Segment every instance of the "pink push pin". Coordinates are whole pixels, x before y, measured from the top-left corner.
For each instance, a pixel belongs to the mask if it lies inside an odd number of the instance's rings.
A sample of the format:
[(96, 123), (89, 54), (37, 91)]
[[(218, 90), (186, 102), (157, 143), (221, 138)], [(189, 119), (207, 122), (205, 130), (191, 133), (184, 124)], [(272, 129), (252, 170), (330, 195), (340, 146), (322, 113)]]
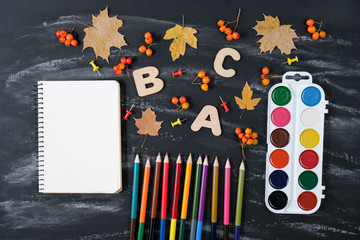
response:
[(183, 76), (182, 72), (183, 73), (187, 71), (189, 70), (180, 71), (182, 70), (180, 69), (176, 72), (172, 72), (172, 75), (173, 77), (178, 76)]
[(221, 106), (224, 108), (225, 112), (231, 111), (230, 110), (227, 105), (227, 102), (224, 102), (222, 98), (219, 96), (220, 99), (222, 103)]
[(126, 114), (123, 118), (123, 119), (128, 120), (128, 117), (132, 114), (133, 114), (131, 111), (134, 105), (134, 103), (129, 110), (126, 110)]

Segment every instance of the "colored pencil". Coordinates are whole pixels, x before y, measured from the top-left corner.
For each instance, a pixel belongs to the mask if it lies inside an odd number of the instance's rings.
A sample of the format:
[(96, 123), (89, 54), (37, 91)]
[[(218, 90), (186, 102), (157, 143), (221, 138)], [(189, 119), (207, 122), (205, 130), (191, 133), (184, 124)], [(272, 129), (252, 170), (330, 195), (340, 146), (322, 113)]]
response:
[(161, 240), (165, 240), (166, 224), (167, 203), (168, 187), (168, 183), (169, 165), (169, 161), (168, 154), (166, 153), (163, 164), (163, 172), (162, 191), (161, 210), (160, 230), (160, 235), (159, 239)]
[(177, 219), (178, 205), (178, 201), (180, 189), (181, 168), (181, 155), (179, 154), (176, 162), (175, 177), (174, 183), (173, 202), (172, 207), (172, 211), (169, 239), (171, 240), (175, 240), (176, 230)]
[(212, 198), (211, 217), (211, 240), (216, 240), (216, 234), (217, 216), (218, 196), (218, 187), (219, 169), (219, 165), (218, 158), (216, 157), (213, 165), (213, 169), (212, 188)]
[(228, 240), (229, 238), (229, 226), (230, 206), (230, 188), (231, 172), (231, 168), (230, 164), (229, 159), (227, 159), (225, 167), (225, 172), (224, 191), (224, 234), (223, 238), (224, 240)]
[(195, 240), (196, 236), (196, 228), (198, 211), (198, 207), (200, 192), (201, 179), (202, 165), (202, 159), (200, 155), (198, 158), (195, 176), (194, 193), (193, 204), (191, 221), (190, 238), (190, 240)]
[(157, 210), (158, 200), (158, 196), (160, 180), (161, 170), (161, 156), (159, 152), (156, 161), (155, 167), (154, 182), (153, 187), (152, 204), (151, 208), (150, 225), (150, 229), (148, 237), (149, 240), (152, 240), (154, 237), (155, 223)]
[(135, 240), (136, 224), (137, 207), (138, 191), (139, 176), (140, 166), (140, 161), (139, 156), (137, 153), (134, 163), (133, 183), (132, 201), (131, 206), (131, 221), (130, 236), (130, 240)]
[(242, 212), (243, 192), (244, 186), (245, 170), (244, 161), (242, 161), (239, 169), (239, 173), (238, 184), (236, 206), (235, 226), (235, 230), (234, 239), (237, 240), (240, 238), (240, 234), (241, 218)]
[(202, 173), (202, 177), (200, 195), (199, 204), (198, 217), (196, 235), (196, 240), (201, 240), (202, 233), (203, 219), (204, 210), (205, 206), (206, 190), (207, 181), (208, 165), (208, 160), (207, 155), (204, 160)]
[(185, 229), (187, 214), (188, 205), (190, 186), (191, 179), (192, 165), (192, 157), (190, 152), (187, 162), (186, 167), (186, 171), (184, 183), (183, 196), (181, 214), (181, 220), (179, 234), (179, 240), (183, 240), (184, 239)]
[(149, 184), (150, 170), (150, 162), (149, 158), (148, 158), (145, 166), (143, 182), (142, 196), (141, 200), (140, 215), (139, 221), (138, 240), (142, 240), (143, 238), (144, 227), (145, 223), (146, 210), (148, 191)]

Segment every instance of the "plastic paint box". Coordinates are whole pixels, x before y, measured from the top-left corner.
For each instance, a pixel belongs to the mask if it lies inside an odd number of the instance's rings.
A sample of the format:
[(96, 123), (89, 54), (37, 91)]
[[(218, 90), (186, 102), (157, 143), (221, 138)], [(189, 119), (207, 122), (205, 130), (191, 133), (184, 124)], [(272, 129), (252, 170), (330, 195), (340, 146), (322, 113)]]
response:
[(319, 85), (312, 83), (312, 76), (307, 72), (286, 72), (282, 78), (282, 82), (273, 86), (270, 90), (268, 96), (267, 139), (268, 149), (266, 159), (265, 202), (268, 209), (274, 213), (289, 214), (310, 214), (315, 212), (320, 207), (321, 199), (326, 198), (322, 191), (326, 189), (322, 184), (323, 135), (324, 125), (324, 114), (327, 113), (325, 95), (323, 90)]

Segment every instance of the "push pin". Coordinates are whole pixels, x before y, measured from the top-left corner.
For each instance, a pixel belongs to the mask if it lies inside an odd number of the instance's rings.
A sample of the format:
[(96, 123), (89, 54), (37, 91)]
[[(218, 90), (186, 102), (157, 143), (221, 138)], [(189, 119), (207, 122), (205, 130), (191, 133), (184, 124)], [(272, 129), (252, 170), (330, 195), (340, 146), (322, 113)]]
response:
[(172, 127), (175, 127), (177, 125), (182, 125), (182, 121), (184, 121), (188, 118), (182, 119), (180, 120), (178, 117), (177, 121), (173, 122), (171, 122)]
[(224, 108), (225, 112), (231, 111), (230, 110), (227, 105), (227, 102), (224, 102), (222, 98), (219, 96), (220, 99), (222, 103), (221, 106)]
[(286, 64), (290, 65), (294, 62), (298, 62), (298, 57), (297, 56), (292, 59), (288, 58), (287, 57), (287, 62), (284, 62), (281, 64), (285, 64), (288, 63)]
[(173, 77), (178, 76), (183, 76), (183, 73), (189, 70), (180, 71), (182, 70), (180, 69), (176, 72), (172, 72), (172, 75)]
[(128, 117), (132, 114), (133, 114), (131, 111), (134, 105), (134, 103), (129, 110), (126, 110), (126, 114), (123, 118), (123, 119), (128, 120)]
[(98, 70), (101, 68), (95, 64), (94, 61), (91, 61), (89, 64), (93, 67), (93, 71), (98, 73), (99, 75), (100, 76), (101, 76), (100, 72)]

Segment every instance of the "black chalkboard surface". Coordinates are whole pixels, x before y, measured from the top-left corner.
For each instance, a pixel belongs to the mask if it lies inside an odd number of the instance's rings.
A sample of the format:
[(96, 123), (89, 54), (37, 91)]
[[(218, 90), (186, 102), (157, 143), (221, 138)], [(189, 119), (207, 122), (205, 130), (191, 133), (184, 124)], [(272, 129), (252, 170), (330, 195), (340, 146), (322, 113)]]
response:
[[(0, 14), (2, 28), (0, 66), (0, 187), (0, 239), (125, 239), (129, 238), (133, 163), (136, 153), (140, 154), (142, 162), (141, 173), (146, 158), (150, 157), (154, 165), (156, 154), (168, 152), (170, 157), (170, 173), (174, 172), (177, 153), (182, 153), (184, 163), (189, 152), (195, 156), (208, 154), (211, 165), (216, 155), (220, 160), (220, 183), (223, 184), (223, 169), (227, 156), (231, 159), (232, 166), (231, 207), (235, 202), (237, 177), (241, 156), (241, 148), (234, 133), (235, 127), (251, 127), (259, 133), (259, 145), (246, 148), (246, 170), (242, 229), (241, 233), (242, 239), (359, 239), (360, 207), (360, 151), (358, 147), (360, 140), (359, 75), (360, 21), (358, 17), (360, 6), (359, 1), (308, 1), (211, 1), (173, 1), (169, 0), (129, 1), (20, 1), (1, 0)], [(130, 120), (122, 122), (123, 192), (115, 195), (56, 194), (52, 195), (38, 193), (36, 153), (36, 127), (33, 86), (39, 80), (69, 80), (73, 79), (117, 79), (122, 86), (122, 113), (134, 103), (134, 114)], [(264, 197), (266, 141), (267, 95), (270, 86), (261, 85), (259, 76), (262, 66), (268, 66), (273, 74), (280, 75), (290, 70), (311, 72), (315, 82), (323, 88), (329, 103), (329, 112), (325, 119), (323, 183), (326, 187), (325, 197), (318, 212), (311, 215), (280, 215), (271, 213), (265, 206)], [(86, 49), (82, 54), (82, 47), (66, 47), (58, 42), (55, 31), (75, 27), (74, 35), (82, 41), (84, 26), (72, 20), (72, 15), (86, 23), (91, 23), (91, 14), (95, 14), (109, 6), (110, 16), (118, 15), (125, 23), (119, 31), (124, 34), (128, 45), (121, 50), (111, 48), (110, 64), (101, 59), (97, 60), (102, 76), (92, 72), (88, 63), (96, 57), (91, 49)], [(290, 66), (281, 64), (287, 58), (276, 49), (272, 54), (259, 52), (259, 37), (253, 29), (257, 20), (263, 20), (263, 13), (279, 17), (281, 24), (291, 24), (300, 38), (295, 40), (296, 49), (290, 56), (298, 56), (299, 62)], [(159, 93), (141, 98), (137, 94), (134, 82), (124, 75), (117, 77), (112, 69), (122, 56), (132, 56), (134, 60), (130, 71), (147, 66), (156, 66), (160, 72), (159, 77), (165, 81), (165, 88)], [(186, 25), (197, 29), (198, 50), (187, 47), (185, 56), (173, 62), (168, 49), (171, 42), (162, 39), (166, 30), (182, 22), (182, 14)], [(190, 125), (202, 107), (209, 104), (218, 107), (223, 132), (220, 137), (213, 136), (207, 128), (197, 132), (190, 131)], [(158, 120), (165, 121), (158, 137), (148, 137), (144, 148), (139, 149), (144, 137), (136, 133), (133, 117), (139, 118), (144, 110), (149, 107), (156, 111)], [(233, 78), (225, 79), (215, 73), (212, 66), (216, 52), (225, 47), (233, 47), (241, 53), (242, 59), (238, 62), (227, 59), (224, 66), (238, 71)], [(254, 91), (254, 96), (262, 98), (255, 110), (245, 112), (244, 117), (239, 119), (241, 112), (234, 100), (234, 96), (241, 96), (241, 90), (247, 80)], [(240, 40), (228, 42), (218, 30), (216, 24), (219, 19), (235, 20), (238, 8), (242, 8), (239, 27)], [(328, 37), (314, 42), (307, 32), (305, 22), (309, 18), (323, 21)], [(137, 51), (143, 40), (143, 34), (148, 31), (152, 32), (157, 43), (154, 55), (148, 58)], [(212, 80), (211, 89), (205, 93), (190, 83), (200, 70), (205, 70)], [(183, 95), (190, 99), (190, 109), (179, 113), (172, 110), (171, 97)], [(203, 239), (210, 238), (210, 190), (209, 186), (204, 218)], [(180, 116), (188, 119), (181, 127), (171, 128), (170, 123)], [(218, 238), (222, 239), (222, 198), (220, 196)], [(221, 107), (218, 96), (225, 98), (232, 110), (226, 114)], [(190, 69), (180, 78), (173, 78), (170, 73), (179, 69)], [(171, 207), (173, 177), (171, 173), (168, 203)], [(233, 233), (235, 212), (232, 208), (230, 233)], [(219, 187), (219, 195), (223, 197), (223, 188)], [(168, 219), (172, 208), (168, 207)], [(147, 238), (148, 221), (145, 226)], [(186, 236), (190, 233), (187, 227)]]

